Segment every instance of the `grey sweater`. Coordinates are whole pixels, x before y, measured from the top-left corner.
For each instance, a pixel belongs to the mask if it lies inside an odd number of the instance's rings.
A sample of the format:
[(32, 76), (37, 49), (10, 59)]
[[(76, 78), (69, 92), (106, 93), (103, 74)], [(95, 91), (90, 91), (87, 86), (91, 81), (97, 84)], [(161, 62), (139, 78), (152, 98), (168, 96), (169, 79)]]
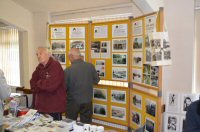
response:
[(65, 69), (65, 80), (67, 88), (67, 97), (68, 101), (74, 101), (80, 104), (87, 103), (88, 103), (92, 101), (93, 91), (93, 85), (98, 83), (100, 79), (93, 65), (90, 63), (85, 62), (81, 60), (75, 60), (69, 68)]
[(0, 125), (2, 125), (3, 114), (3, 110), (2, 105), (4, 104), (2, 104), (4, 99), (8, 98), (10, 96), (11, 90), (10, 86), (8, 85), (4, 76), (4, 74), (2, 70), (0, 68)]

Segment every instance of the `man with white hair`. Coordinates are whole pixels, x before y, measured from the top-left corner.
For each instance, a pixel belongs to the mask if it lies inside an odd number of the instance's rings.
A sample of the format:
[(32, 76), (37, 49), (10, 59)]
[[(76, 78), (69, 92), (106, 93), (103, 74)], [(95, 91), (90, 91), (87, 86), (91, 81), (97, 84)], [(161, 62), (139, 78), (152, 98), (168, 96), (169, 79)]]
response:
[(65, 80), (67, 88), (67, 118), (74, 119), (72, 120), (77, 120), (78, 115), (80, 112), (80, 121), (84, 123), (91, 123), (92, 119), (92, 103), (93, 89), (93, 85), (98, 83), (100, 79), (93, 65), (89, 63), (83, 61), (82, 57), (78, 48), (72, 48), (69, 53), (68, 57), (71, 63), (70, 67), (65, 69)]
[(64, 72), (59, 62), (52, 58), (47, 48), (43, 47), (39, 47), (36, 53), (39, 63), (32, 75), (32, 77), (30, 81), (31, 89), (33, 93), (33, 107), (41, 113), (46, 114), (50, 114), (53, 118), (55, 120), (62, 120), (62, 118), (61, 113), (66, 111), (66, 90), (64, 80)]
[(6, 79), (5, 79), (3, 71), (0, 69), (0, 132), (4, 131), (3, 130), (3, 122), (2, 121), (3, 117), (3, 113), (4, 111), (2, 105), (3, 107), (3, 100), (9, 97), (11, 93), (11, 89), (9, 85), (7, 83)]

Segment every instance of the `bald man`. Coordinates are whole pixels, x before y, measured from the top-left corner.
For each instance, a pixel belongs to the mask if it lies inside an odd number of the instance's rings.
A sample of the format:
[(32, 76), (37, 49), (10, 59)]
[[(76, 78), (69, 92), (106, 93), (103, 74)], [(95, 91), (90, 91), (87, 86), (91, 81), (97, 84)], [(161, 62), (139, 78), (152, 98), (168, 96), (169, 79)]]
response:
[(93, 85), (98, 83), (100, 79), (93, 65), (89, 63), (83, 61), (82, 57), (80, 53), (79, 49), (73, 48), (69, 51), (68, 57), (71, 63), (71, 66), (65, 69), (65, 80), (67, 88), (67, 118), (69, 118), (73, 120), (77, 120), (78, 115), (80, 112), (80, 121), (84, 123), (91, 123), (92, 121), (92, 103), (93, 89)]
[(32, 75), (32, 77), (30, 81), (31, 89), (33, 93), (33, 104), (34, 109), (38, 110), (38, 112), (45, 114), (50, 114), (53, 118), (55, 120), (62, 120), (61, 113), (66, 111), (66, 89), (64, 81), (64, 72), (59, 62), (55, 60), (51, 57), (50, 53), (47, 48), (43, 47), (39, 47), (36, 52), (37, 58), (39, 63)]

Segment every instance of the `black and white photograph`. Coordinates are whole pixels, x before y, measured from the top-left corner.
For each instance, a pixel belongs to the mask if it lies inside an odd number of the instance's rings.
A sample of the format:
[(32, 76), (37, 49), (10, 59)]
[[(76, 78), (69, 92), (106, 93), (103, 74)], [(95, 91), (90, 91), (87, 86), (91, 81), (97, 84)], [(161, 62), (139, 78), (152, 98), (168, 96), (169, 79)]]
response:
[(124, 120), (125, 122), (126, 118), (126, 109), (122, 107), (112, 106), (111, 107), (111, 118), (122, 120)]
[(128, 43), (127, 39), (113, 39), (112, 42), (112, 52), (127, 52), (127, 49)]
[(188, 108), (192, 102), (193, 102), (199, 99), (198, 95), (196, 94), (182, 94), (181, 101), (181, 111), (183, 114), (187, 112)]
[(157, 53), (156, 51), (152, 53), (152, 61), (161, 61), (162, 60), (162, 56), (163, 52), (159, 50)]
[(85, 38), (85, 27), (71, 27), (70, 26), (69, 31), (70, 29), (69, 36), (70, 39), (75, 38)]
[(60, 62), (60, 64), (66, 64), (66, 54), (64, 53), (53, 53), (52, 55), (56, 60)]
[(146, 48), (150, 48), (150, 44), (149, 35), (146, 35), (145, 38), (145, 46)]
[(167, 100), (166, 105), (166, 112), (176, 113), (180, 113), (180, 94), (176, 93), (174, 93), (168, 92), (167, 94), (167, 98), (166, 102)]
[(115, 67), (113, 67), (112, 70), (112, 79), (115, 80), (120, 80), (127, 81), (127, 68)]
[(150, 81), (151, 81), (150, 75), (143, 74), (143, 83), (146, 84), (150, 85)]
[(151, 48), (156, 49), (160, 49), (161, 47), (161, 39), (153, 39), (150, 41), (151, 47)]
[(110, 41), (101, 41), (101, 58), (111, 58), (111, 52)]
[(151, 86), (159, 87), (158, 86), (158, 76), (151, 76)]
[(143, 25), (142, 20), (138, 20), (138, 21), (133, 22), (133, 31), (132, 29), (133, 33), (134, 37), (135, 36), (144, 34), (143, 33)]
[(164, 125), (165, 129), (165, 132), (180, 132), (179, 129), (179, 123), (180, 125), (179, 120), (179, 116), (177, 115), (166, 113), (165, 118), (165, 124), (164, 122), (165, 126)]
[(133, 66), (140, 67), (142, 67), (143, 61), (143, 52), (134, 52), (133, 55)]
[(151, 66), (148, 64), (144, 64), (143, 67), (143, 74), (145, 74), (149, 75), (150, 74)]
[(113, 53), (112, 56), (112, 66), (127, 66), (127, 60), (128, 62), (127, 53)]
[(91, 58), (100, 58), (100, 50), (101, 44), (100, 46), (101, 42), (99, 41), (94, 41), (93, 43), (92, 41), (91, 48)]
[(158, 76), (159, 72), (159, 67), (157, 66), (151, 66), (151, 76)]
[(81, 51), (85, 51), (85, 40), (70, 40), (70, 48), (77, 48)]
[(51, 30), (51, 39), (65, 39), (66, 37), (66, 28), (64, 27), (52, 27)]
[(66, 51), (66, 40), (51, 40), (52, 52), (57, 51)]
[(132, 99), (133, 106), (141, 110), (142, 108), (142, 96), (138, 94), (133, 94)]
[(155, 122), (149, 118), (146, 118), (145, 122), (146, 122), (145, 128), (145, 132), (155, 132)]
[(186, 121), (186, 117), (185, 116), (181, 116), (180, 119), (180, 132), (184, 132), (184, 131), (186, 127), (186, 123), (185, 125)]
[(146, 56), (145, 64), (146, 63), (151, 63), (152, 59), (152, 53), (150, 48), (146, 48), (145, 52)]
[(128, 30), (128, 25), (126, 24), (113, 24), (112, 27), (112, 38), (119, 37), (127, 37), (127, 36), (128, 32), (127, 34)]
[(132, 79), (133, 82), (142, 83), (142, 69), (134, 69), (136, 68), (132, 69), (132, 75), (133, 81)]
[(96, 60), (96, 64), (95, 67), (99, 77), (105, 77), (105, 60)]
[(107, 89), (93, 88), (93, 99), (97, 100), (106, 101), (107, 101)]
[(103, 25), (99, 26), (94, 26), (94, 38), (107, 38), (108, 36), (108, 25)]
[(107, 117), (107, 106), (105, 105), (99, 104), (95, 104), (94, 102), (93, 107), (93, 114), (99, 116)]
[(141, 117), (141, 113), (134, 111), (132, 111), (132, 123), (135, 124), (140, 127), (141, 126), (141, 122), (142, 118)]
[(146, 113), (147, 113), (152, 116), (155, 117), (156, 115), (156, 113), (157, 109), (156, 111), (157, 106), (156, 102), (147, 98), (146, 101), (146, 106), (145, 104), (146, 109)]
[(169, 50), (165, 50), (164, 53), (164, 60), (171, 60), (171, 51)]
[(153, 32), (156, 32), (156, 19), (157, 15), (150, 15), (152, 16), (147, 16), (145, 20), (145, 28), (146, 26), (145, 30), (146, 28), (146, 34)]
[(116, 90), (111, 90), (111, 102), (121, 103), (125, 104), (126, 102), (126, 91)]
[(133, 50), (136, 51), (142, 51), (143, 47), (143, 37), (141, 36), (137, 36), (139, 37), (134, 37), (133, 40)]

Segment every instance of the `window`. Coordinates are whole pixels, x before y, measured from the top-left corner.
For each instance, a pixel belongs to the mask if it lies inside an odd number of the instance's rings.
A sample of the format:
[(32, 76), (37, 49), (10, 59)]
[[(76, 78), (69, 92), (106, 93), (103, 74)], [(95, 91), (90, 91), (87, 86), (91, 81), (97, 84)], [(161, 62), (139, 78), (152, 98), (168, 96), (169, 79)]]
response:
[(17, 29), (8, 27), (10, 28), (0, 28), (0, 68), (3, 70), (8, 84), (12, 86), (20, 86), (20, 68), (19, 51), (19, 32)]

